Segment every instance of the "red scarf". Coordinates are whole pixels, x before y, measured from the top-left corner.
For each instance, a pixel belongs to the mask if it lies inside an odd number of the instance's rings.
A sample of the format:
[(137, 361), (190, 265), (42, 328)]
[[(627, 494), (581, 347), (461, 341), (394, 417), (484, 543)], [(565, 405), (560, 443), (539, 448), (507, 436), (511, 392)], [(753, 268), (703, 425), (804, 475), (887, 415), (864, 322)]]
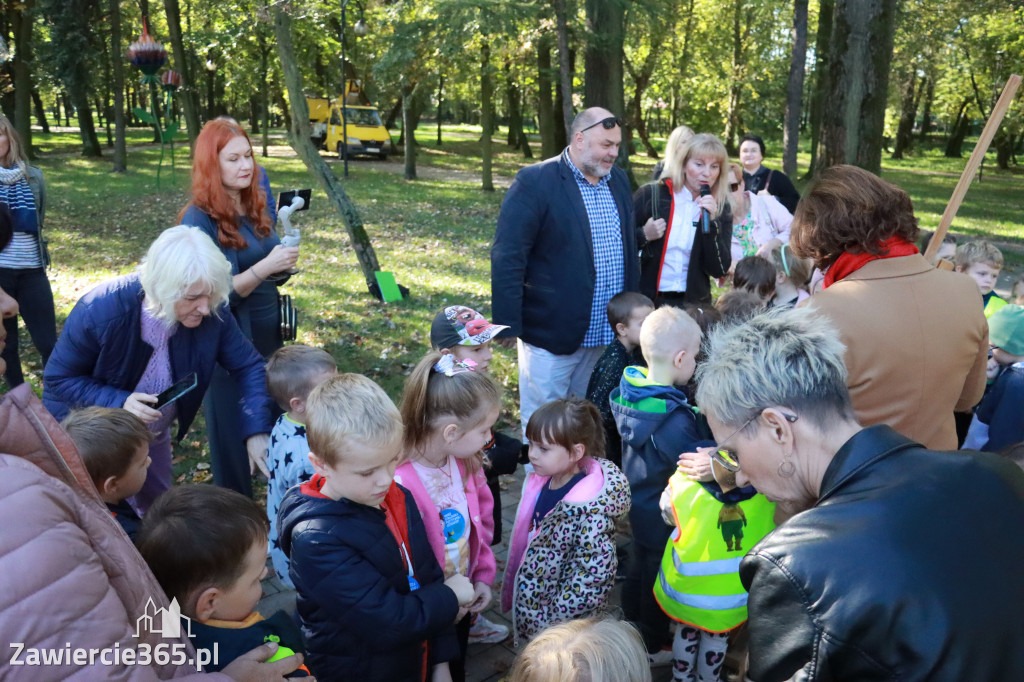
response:
[(825, 273), (824, 278), (823, 288), (827, 288), (836, 282), (845, 278), (873, 260), (907, 256), (919, 253), (918, 249), (915, 245), (899, 236), (893, 236), (881, 243), (883, 253), (879, 255), (867, 253), (852, 253), (848, 251), (841, 254)]

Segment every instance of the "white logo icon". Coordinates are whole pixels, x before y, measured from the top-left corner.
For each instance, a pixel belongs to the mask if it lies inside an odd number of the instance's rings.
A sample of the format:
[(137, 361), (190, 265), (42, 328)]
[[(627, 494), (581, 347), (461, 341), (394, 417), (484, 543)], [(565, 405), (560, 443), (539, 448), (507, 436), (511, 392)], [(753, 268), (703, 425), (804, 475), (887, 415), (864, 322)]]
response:
[(143, 615), (137, 619), (137, 625), (134, 637), (139, 638), (146, 632), (160, 635), (165, 638), (180, 639), (182, 632), (182, 620), (185, 620), (185, 633), (189, 638), (193, 637), (191, 630), (191, 618), (182, 615), (179, 605), (175, 597), (171, 602), (168, 608), (161, 607), (157, 608), (152, 598), (149, 598), (145, 607)]

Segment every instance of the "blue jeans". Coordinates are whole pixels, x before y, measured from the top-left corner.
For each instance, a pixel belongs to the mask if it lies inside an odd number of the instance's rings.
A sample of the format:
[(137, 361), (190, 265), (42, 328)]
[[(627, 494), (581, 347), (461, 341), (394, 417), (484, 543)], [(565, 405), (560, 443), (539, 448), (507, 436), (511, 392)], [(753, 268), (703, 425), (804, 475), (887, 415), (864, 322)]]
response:
[[(20, 314), (39, 353), (45, 366), (57, 340), (54, 306), (52, 291), (44, 267), (28, 269), (18, 269), (0, 268), (0, 287), (18, 302)], [(19, 357), (18, 322), (17, 316), (2, 320), (7, 334), (6, 345), (0, 356), (6, 361), (7, 367), (5, 374), (8, 385), (12, 388), (25, 382)]]

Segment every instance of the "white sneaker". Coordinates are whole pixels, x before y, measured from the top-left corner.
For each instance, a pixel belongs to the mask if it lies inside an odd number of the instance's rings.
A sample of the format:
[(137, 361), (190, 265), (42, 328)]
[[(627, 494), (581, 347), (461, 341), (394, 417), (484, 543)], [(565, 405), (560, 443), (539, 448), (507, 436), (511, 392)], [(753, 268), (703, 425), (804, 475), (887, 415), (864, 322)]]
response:
[(479, 614), (472, 625), (469, 634), (469, 643), (483, 644), (492, 643), (498, 643), (503, 641), (509, 636), (509, 628), (503, 625), (494, 623), (485, 618), (482, 614)]
[(661, 667), (668, 666), (673, 664), (673, 653), (671, 649), (662, 649), (654, 653), (648, 653), (648, 659), (650, 667)]

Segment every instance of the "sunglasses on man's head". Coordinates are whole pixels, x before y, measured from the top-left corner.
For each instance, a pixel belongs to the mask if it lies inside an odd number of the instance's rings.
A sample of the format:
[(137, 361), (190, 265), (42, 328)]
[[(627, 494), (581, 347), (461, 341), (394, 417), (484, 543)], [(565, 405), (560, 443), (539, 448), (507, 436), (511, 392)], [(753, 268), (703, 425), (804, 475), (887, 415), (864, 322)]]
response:
[(580, 130), (581, 133), (591, 129), (599, 125), (603, 126), (604, 129), (610, 130), (617, 126), (624, 127), (625, 124), (623, 120), (616, 116), (608, 117), (597, 122)]

